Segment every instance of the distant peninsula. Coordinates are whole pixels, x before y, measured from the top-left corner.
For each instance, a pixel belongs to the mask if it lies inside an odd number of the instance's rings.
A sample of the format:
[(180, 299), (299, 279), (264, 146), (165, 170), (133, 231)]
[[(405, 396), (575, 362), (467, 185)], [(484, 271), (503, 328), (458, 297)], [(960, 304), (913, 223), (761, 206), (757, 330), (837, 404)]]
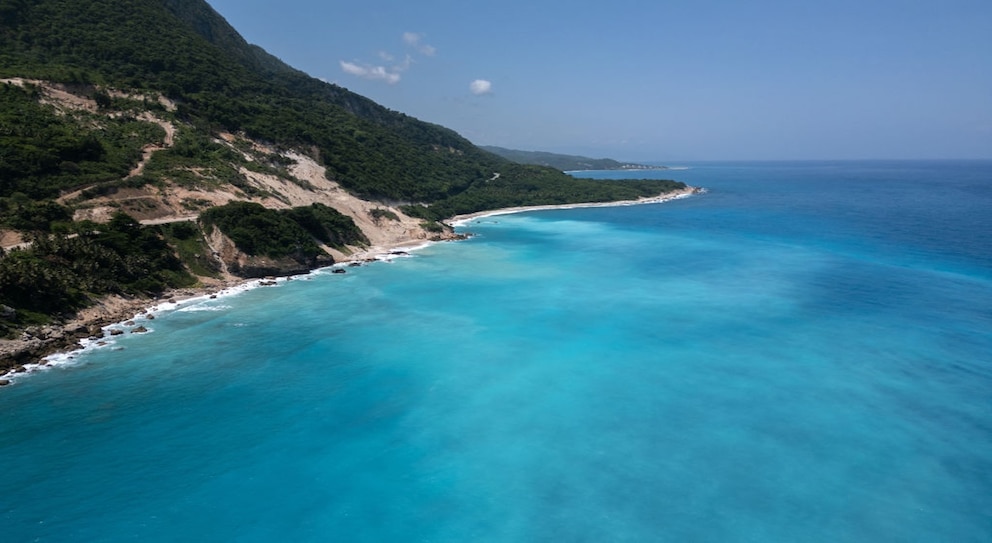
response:
[(521, 164), (544, 166), (551, 167), (563, 171), (602, 170), (667, 170), (667, 166), (657, 166), (620, 162), (614, 159), (604, 158), (599, 159), (575, 155), (569, 155), (537, 151), (528, 151), (508, 149), (495, 146), (480, 146), (481, 149), (485, 150), (511, 161)]

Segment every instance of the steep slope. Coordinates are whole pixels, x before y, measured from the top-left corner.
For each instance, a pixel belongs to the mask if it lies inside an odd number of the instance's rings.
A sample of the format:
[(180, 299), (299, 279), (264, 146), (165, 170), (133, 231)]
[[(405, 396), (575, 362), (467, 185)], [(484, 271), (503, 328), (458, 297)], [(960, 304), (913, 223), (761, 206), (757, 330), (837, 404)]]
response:
[(205, 128), (219, 127), (258, 139), (300, 146), (317, 146), (332, 178), (359, 195), (411, 201), (432, 201), (463, 189), (474, 181), (487, 177), (499, 160), (479, 150), (452, 131), (389, 110), (341, 88), (307, 77), (246, 42), (211, 8), (200, 0), (135, 0), (124, 4), (111, 0), (91, 0), (82, 4), (66, 0), (19, 1), (4, 0), (4, 13), (13, 13), (0, 28), (0, 76), (18, 76), (64, 83), (101, 86), (161, 93), (178, 104), (177, 118)]

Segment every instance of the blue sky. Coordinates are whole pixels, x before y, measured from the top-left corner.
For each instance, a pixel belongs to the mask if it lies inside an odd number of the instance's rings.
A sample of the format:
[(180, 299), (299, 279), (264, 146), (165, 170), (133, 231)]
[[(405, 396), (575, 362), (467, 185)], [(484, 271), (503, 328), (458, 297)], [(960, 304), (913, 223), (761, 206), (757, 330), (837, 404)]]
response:
[(992, 4), (989, 0), (675, 1), (528, 1), (478, 2), (458, 0), (385, 1), (261, 0), (208, 0), (246, 39), (311, 75), (340, 85), (395, 110), (454, 129), (474, 143), (644, 161), (772, 159), (992, 158)]

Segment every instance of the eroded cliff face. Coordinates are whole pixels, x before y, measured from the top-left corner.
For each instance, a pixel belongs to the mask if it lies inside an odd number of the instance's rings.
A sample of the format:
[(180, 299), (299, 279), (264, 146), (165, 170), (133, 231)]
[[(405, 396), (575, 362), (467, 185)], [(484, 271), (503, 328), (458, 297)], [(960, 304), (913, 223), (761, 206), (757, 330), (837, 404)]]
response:
[(329, 254), (311, 257), (301, 254), (288, 256), (280, 258), (272, 258), (262, 255), (250, 255), (239, 249), (230, 238), (225, 235), (216, 227), (208, 226), (205, 229), (205, 238), (212, 251), (213, 256), (219, 263), (223, 273), (236, 277), (245, 278), (253, 278), (274, 277), (302, 274), (319, 267), (328, 266), (334, 263), (333, 257)]
[[(156, 161), (156, 155), (168, 152), (182, 136), (197, 129), (174, 118), (176, 105), (161, 96), (130, 95), (113, 89), (105, 89), (111, 96), (157, 105), (161, 107), (131, 114), (141, 121), (158, 125), (165, 135), (161, 142), (146, 146), (140, 161), (122, 181), (135, 181), (144, 176), (154, 180), (145, 184), (130, 182), (110, 188), (90, 186), (62, 194), (56, 201), (72, 210), (74, 220), (88, 220), (98, 223), (107, 222), (116, 211), (123, 211), (145, 225), (197, 220), (201, 211), (235, 201), (251, 201), (273, 209), (283, 209), (319, 203), (324, 204), (351, 218), (370, 242), (368, 247), (324, 248), (329, 257), (316, 259), (298, 258), (271, 259), (240, 253), (231, 241), (218, 232), (204, 232), (227, 273), (236, 277), (254, 277), (298, 273), (363, 253), (419, 241), (454, 238), (452, 231), (430, 232), (423, 228), (422, 221), (404, 214), (397, 203), (365, 200), (349, 193), (328, 176), (316, 149), (291, 149), (253, 140), (242, 134), (218, 133), (209, 136), (211, 142), (227, 149), (232, 158), (211, 167), (162, 166), (163, 160)], [(0, 81), (21, 86), (30, 85), (40, 92), (42, 102), (51, 105), (62, 115), (85, 114), (91, 119), (123, 114), (100, 109), (94, 99), (78, 89), (43, 81), (14, 78)], [(7, 250), (24, 242), (19, 232), (0, 230), (0, 245)]]

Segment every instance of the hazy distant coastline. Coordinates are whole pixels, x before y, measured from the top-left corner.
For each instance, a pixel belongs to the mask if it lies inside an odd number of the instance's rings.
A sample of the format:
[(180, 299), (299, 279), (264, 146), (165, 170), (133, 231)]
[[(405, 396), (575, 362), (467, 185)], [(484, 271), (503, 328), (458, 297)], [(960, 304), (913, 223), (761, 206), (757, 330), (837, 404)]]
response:
[(658, 166), (633, 163), (627, 163), (608, 158), (594, 158), (576, 155), (569, 155), (538, 151), (527, 151), (510, 149), (494, 146), (480, 146), (482, 149), (517, 163), (551, 167), (566, 172), (616, 170), (663, 170), (670, 169), (666, 166)]

